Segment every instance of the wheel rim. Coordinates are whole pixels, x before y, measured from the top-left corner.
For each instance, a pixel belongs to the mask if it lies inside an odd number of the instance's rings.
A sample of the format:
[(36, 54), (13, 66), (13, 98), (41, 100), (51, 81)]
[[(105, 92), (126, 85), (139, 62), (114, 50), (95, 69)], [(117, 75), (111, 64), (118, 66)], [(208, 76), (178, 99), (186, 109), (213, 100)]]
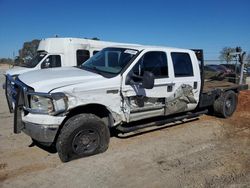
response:
[(226, 113), (229, 115), (231, 115), (233, 113), (234, 109), (233, 106), (234, 106), (233, 102), (234, 104), (233, 97), (232, 98), (231, 96), (227, 98), (225, 102)]
[(100, 141), (100, 139), (99, 135), (97, 131), (92, 129), (86, 129), (88, 130), (83, 130), (77, 133), (74, 137), (72, 143), (72, 148), (75, 153), (80, 154), (86, 154), (91, 153), (96, 150), (99, 145)]
[(227, 99), (229, 100), (226, 100), (226, 108), (229, 109), (230, 109), (232, 104), (232, 100), (231, 99)]

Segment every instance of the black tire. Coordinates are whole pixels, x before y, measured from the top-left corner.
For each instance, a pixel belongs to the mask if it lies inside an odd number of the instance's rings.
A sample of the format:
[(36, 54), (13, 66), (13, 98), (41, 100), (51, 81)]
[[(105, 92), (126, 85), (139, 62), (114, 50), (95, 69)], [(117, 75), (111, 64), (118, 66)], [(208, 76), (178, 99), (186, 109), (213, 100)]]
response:
[(108, 147), (110, 138), (110, 134), (109, 129), (100, 118), (95, 115), (91, 114), (78, 114), (68, 119), (61, 130), (58, 138), (56, 143), (56, 147), (59, 156), (62, 162), (67, 162), (71, 160), (100, 153), (106, 151)]
[(215, 100), (213, 107), (215, 114), (219, 116), (220, 117), (227, 118), (231, 116), (234, 112), (235, 111), (237, 106), (238, 98), (235, 92), (230, 90), (222, 94), (219, 98)]

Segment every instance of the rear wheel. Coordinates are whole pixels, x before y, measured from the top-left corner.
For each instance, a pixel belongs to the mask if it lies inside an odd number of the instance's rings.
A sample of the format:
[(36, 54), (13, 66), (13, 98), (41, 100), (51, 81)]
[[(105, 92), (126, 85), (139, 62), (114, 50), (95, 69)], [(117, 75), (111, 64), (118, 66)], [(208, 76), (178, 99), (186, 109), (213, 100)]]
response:
[(100, 118), (92, 114), (79, 114), (68, 119), (61, 131), (56, 144), (57, 151), (60, 158), (62, 162), (66, 162), (70, 160), (78, 158), (92, 155), (106, 151), (108, 147), (109, 143), (110, 135), (108, 127), (104, 123)]
[(213, 106), (214, 110), (215, 113), (221, 117), (227, 118), (231, 116), (234, 112), (236, 110), (237, 104), (238, 99), (236, 93), (233, 91), (228, 91), (223, 94), (217, 99), (215, 101)]

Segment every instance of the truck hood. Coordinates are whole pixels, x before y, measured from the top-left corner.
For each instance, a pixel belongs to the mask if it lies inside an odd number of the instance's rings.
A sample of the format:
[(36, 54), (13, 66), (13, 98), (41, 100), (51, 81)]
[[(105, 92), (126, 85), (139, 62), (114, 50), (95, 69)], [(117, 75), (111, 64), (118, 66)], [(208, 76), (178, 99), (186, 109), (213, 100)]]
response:
[(6, 76), (8, 74), (12, 76), (23, 74), (23, 73), (34, 70), (34, 69), (29, 68), (25, 67), (14, 67), (10, 69), (5, 72)]
[(37, 92), (45, 92), (47, 93), (53, 90), (53, 89), (57, 89), (63, 87), (80, 83), (88, 83), (92, 81), (96, 81), (100, 79), (105, 79), (103, 76), (87, 71), (78, 68), (72, 67), (67, 67), (63, 68), (56, 68), (39, 70), (35, 71), (31, 71), (23, 74), (18, 77), (22, 82), (31, 87)]

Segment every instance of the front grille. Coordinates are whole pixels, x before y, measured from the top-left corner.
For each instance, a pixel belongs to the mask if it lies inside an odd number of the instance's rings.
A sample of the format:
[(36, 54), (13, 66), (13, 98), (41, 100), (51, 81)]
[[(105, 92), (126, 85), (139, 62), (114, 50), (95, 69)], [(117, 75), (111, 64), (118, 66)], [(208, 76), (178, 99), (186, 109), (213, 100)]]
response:
[(22, 112), (27, 113), (25, 109), (29, 108), (29, 102), (28, 98), (29, 92), (34, 92), (34, 89), (27, 86), (27, 85), (20, 81), (18, 77), (15, 79), (9, 75), (6, 75), (6, 84), (5, 91), (6, 97), (8, 104), (10, 112), (14, 112), (14, 133), (19, 134), (24, 127), (24, 123), (22, 121)]
[(18, 107), (22, 106), (24, 108), (29, 108), (28, 92), (33, 92), (34, 90), (34, 89), (29, 87), (17, 78), (14, 80), (10, 75), (6, 75), (6, 96), (10, 112), (13, 112), (15, 108), (15, 107), (20, 106)]
[(12, 79), (14, 78), (11, 77), (10, 79), (8, 75), (6, 75), (6, 79), (5, 92), (8, 105), (9, 109), (11, 113), (13, 112), (16, 101), (17, 96), (17, 92), (15, 84)]

